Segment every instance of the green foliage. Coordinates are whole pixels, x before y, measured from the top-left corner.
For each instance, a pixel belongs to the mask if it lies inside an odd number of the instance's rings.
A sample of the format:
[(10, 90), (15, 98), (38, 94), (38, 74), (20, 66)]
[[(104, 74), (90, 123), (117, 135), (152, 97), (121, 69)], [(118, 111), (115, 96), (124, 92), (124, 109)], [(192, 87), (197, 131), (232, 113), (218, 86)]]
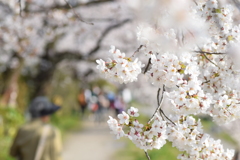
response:
[(201, 122), (203, 126), (203, 129), (215, 139), (220, 139), (224, 142), (227, 143), (232, 146), (237, 147), (237, 143), (229, 134), (214, 123), (211, 118), (207, 117), (201, 117)]
[(7, 136), (13, 136), (11, 135), (15, 134), (16, 129), (22, 122), (23, 124), (24, 119), (21, 113), (18, 109), (9, 107), (0, 107), (0, 123), (3, 123), (0, 126), (0, 136), (4, 135)]
[[(125, 139), (124, 141), (126, 144), (126, 146), (115, 154), (114, 157), (115, 160), (145, 160), (147, 159), (145, 153), (143, 152), (145, 151), (138, 148), (130, 141)], [(181, 153), (175, 148), (173, 148), (170, 142), (168, 142), (159, 150), (155, 149), (147, 152), (151, 158), (151, 160), (177, 160), (177, 156)]]
[(0, 146), (1, 150), (0, 151), (0, 159), (3, 160), (13, 160), (8, 154), (10, 145), (12, 142), (13, 137), (15, 134), (17, 129), (24, 121), (24, 119), (21, 113), (18, 109), (14, 108), (6, 107), (0, 107)]
[(51, 85), (49, 89), (48, 96), (54, 103), (62, 107), (58, 114), (66, 115), (64, 114), (72, 114), (72, 112), (77, 112), (79, 109), (79, 105), (77, 100), (77, 96), (79, 92), (79, 89), (81, 85), (78, 80), (72, 78), (70, 73), (57, 70), (54, 74), (53, 79), (51, 82)]
[(68, 132), (75, 129), (79, 129), (80, 125), (80, 116), (81, 115), (73, 113), (75, 114), (70, 114), (64, 115), (56, 114), (51, 117), (51, 121), (53, 125), (60, 129), (63, 136), (65, 136), (67, 132)]
[(3, 160), (15, 160), (14, 158), (9, 156), (9, 149), (10, 145), (12, 142), (12, 136), (0, 136), (0, 149), (1, 147), (0, 154), (0, 159)]

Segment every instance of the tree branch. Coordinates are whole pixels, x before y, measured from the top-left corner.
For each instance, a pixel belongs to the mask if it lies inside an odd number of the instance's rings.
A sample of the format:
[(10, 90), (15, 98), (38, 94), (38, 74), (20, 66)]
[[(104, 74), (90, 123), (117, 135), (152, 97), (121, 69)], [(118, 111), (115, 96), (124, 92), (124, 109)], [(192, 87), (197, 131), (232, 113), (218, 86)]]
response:
[[(35, 13), (46, 12), (50, 10), (57, 9), (63, 9), (68, 10), (66, 9), (71, 9), (68, 4), (64, 5), (55, 4), (55, 5), (48, 7), (43, 8), (36, 10), (31, 10), (27, 8), (24, 9), (25, 12), (30, 12)], [(75, 5), (72, 5), (72, 8), (76, 8), (81, 7), (90, 6), (102, 4), (109, 2), (114, 2), (117, 0), (94, 0), (96, 1), (91, 1), (84, 3), (79, 3)]]
[(145, 45), (140, 45), (137, 50), (136, 50), (132, 56), (132, 57), (136, 56), (134, 55), (140, 51), (140, 49)]
[(22, 13), (21, 0), (18, 1), (19, 5), (19, 13), (20, 17), (22, 17)]
[(69, 0), (64, 0), (67, 4), (72, 10), (73, 12), (77, 17), (80, 21), (90, 25), (94, 25), (94, 23), (88, 22), (87, 22), (84, 20), (83, 19), (80, 15), (80, 14), (77, 13), (73, 7), (68, 1)]
[(225, 53), (217, 52), (213, 52), (199, 51), (194, 51), (192, 52), (198, 53), (209, 54), (222, 55), (227, 54)]
[(159, 111), (164, 115), (165, 119), (166, 117), (172, 124), (176, 125), (172, 120), (168, 118), (161, 108), (160, 109)]
[[(49, 60), (55, 64), (56, 64), (62, 61), (63, 60), (85, 60), (94, 61), (88, 58), (90, 57), (98, 51), (101, 45), (101, 43), (104, 39), (109, 33), (111, 31), (114, 29), (119, 27), (130, 21), (131, 20), (127, 19), (115, 24), (110, 26), (105, 29), (99, 39), (96, 43), (95, 47), (90, 51), (86, 54), (84, 54), (78, 51), (70, 51), (56, 52), (55, 51), (53, 56), (48, 56), (50, 57)], [(52, 46), (54, 42), (49, 42), (47, 46), (46, 53), (41, 57), (39, 58), (43, 59), (45, 57), (42, 57), (47, 55), (45, 54), (49, 54), (50, 50), (53, 46)], [(87, 56), (84, 56), (85, 55)]]
[(92, 55), (99, 49), (100, 49), (101, 43), (108, 34), (110, 32), (114, 29), (120, 27), (128, 22), (130, 22), (130, 19), (126, 19), (120, 22), (110, 26), (105, 29), (102, 33), (102, 34), (98, 40), (96, 45), (87, 55), (88, 57)]
[(206, 55), (207, 54), (202, 53), (207, 60), (214, 65), (219, 68), (219, 66), (209, 59)]
[(144, 75), (146, 73), (151, 63), (151, 58), (149, 58), (148, 63), (144, 71)]
[(52, 58), (55, 63), (57, 63), (61, 61), (66, 59), (69, 60), (82, 60), (83, 58), (82, 54), (79, 52), (77, 51), (73, 52), (75, 51), (70, 52), (72, 51), (67, 51), (63, 52), (56, 52), (55, 55), (57, 55)]
[(148, 123), (150, 123), (154, 118), (156, 114), (157, 114), (161, 107), (163, 101), (163, 97), (165, 90), (165, 85), (163, 85), (162, 90), (161, 99), (159, 99), (159, 95), (161, 90), (161, 88), (158, 89), (157, 94), (157, 100), (158, 106), (151, 118), (149, 119)]
[(145, 154), (148, 159), (149, 160), (151, 160), (149, 155), (147, 151), (145, 151)]

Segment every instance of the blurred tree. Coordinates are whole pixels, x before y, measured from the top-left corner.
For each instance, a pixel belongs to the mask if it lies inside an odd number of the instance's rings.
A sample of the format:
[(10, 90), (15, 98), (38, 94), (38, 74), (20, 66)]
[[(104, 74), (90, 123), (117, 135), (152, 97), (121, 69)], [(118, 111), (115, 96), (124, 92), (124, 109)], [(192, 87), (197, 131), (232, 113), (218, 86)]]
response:
[[(46, 95), (47, 89), (55, 71), (61, 63), (72, 64), (77, 72), (84, 69), (75, 66), (79, 63), (88, 62), (94, 62), (94, 56), (101, 49), (103, 42), (110, 33), (122, 27), (127, 23), (130, 22), (131, 16), (125, 12), (122, 12), (123, 8), (120, 8), (120, 2), (113, 0), (99, 0), (93, 1), (89, 0), (70, 0), (72, 1), (62, 0), (58, 1), (52, 0), (47, 1), (35, 0), (19, 0), (19, 2), (12, 0), (0, 0), (0, 51), (1, 55), (0, 64), (0, 71), (2, 76), (0, 103), (3, 105), (9, 105), (14, 106), (19, 95), (18, 86), (18, 81), (21, 76), (25, 77), (26, 82), (29, 86), (30, 94), (30, 98), (40, 95)], [(84, 63), (86, 69), (82, 75), (87, 76), (93, 72), (91, 67), (89, 67), (88, 63)], [(126, 34), (123, 38), (125, 41)], [(74, 77), (79, 79), (79, 76)]]

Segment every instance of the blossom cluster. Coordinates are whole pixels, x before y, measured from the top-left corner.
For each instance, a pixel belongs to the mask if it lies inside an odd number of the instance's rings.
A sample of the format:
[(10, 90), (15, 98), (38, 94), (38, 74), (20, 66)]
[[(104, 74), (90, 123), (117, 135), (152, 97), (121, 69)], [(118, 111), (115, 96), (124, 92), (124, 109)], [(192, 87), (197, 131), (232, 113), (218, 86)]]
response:
[(206, 159), (211, 160), (220, 159), (231, 160), (234, 154), (234, 150), (229, 150), (228, 148), (225, 152), (224, 150), (220, 140), (215, 140), (211, 138), (209, 134), (204, 133), (199, 119), (197, 122), (193, 117), (189, 116), (174, 116), (176, 117), (171, 117), (171, 118), (175, 124), (169, 124), (168, 129), (168, 140), (172, 142), (172, 145), (179, 149), (179, 150), (184, 152), (178, 156), (178, 159), (186, 160), (195, 159)]
[(152, 55), (151, 57), (151, 61), (152, 65), (150, 69), (147, 74), (148, 74), (152, 83), (157, 86), (160, 87), (164, 84), (167, 86), (165, 87), (173, 87), (182, 83), (183, 82), (183, 78), (182, 69), (184, 66), (181, 66), (181, 64), (177, 56), (173, 54), (165, 53), (167, 54), (159, 55)]
[(130, 139), (137, 147), (146, 151), (154, 148), (159, 150), (166, 142), (166, 140), (172, 142), (172, 146), (178, 149), (183, 152), (178, 157), (178, 159), (186, 160), (189, 159), (210, 159), (208, 160), (220, 159), (231, 160), (234, 154), (234, 150), (229, 150), (228, 148), (225, 152), (220, 140), (215, 140), (211, 138), (209, 134), (204, 133), (202, 127), (200, 120), (196, 121), (193, 117), (189, 116), (170, 116), (172, 123), (162, 120), (161, 116), (155, 115), (155, 116), (152, 122), (148, 122), (146, 125), (140, 124), (136, 118), (139, 116), (137, 108), (131, 107), (127, 112), (127, 113), (123, 111), (122, 113), (118, 115), (118, 121), (110, 116), (107, 122), (112, 132), (116, 137), (118, 139), (122, 137), (126, 137)]
[[(223, 52), (227, 50), (228, 44), (231, 44), (236, 42), (240, 40), (239, 30), (239, 26), (235, 25), (233, 25), (232, 12), (233, 14), (233, 8), (231, 5), (227, 5), (223, 7), (222, 7), (218, 4), (217, 0), (209, 0), (203, 4), (199, 3), (199, 12), (198, 12), (202, 17), (206, 19), (206, 21), (209, 25), (209, 33), (212, 35), (211, 39), (207, 40), (208, 42), (204, 45), (202, 49), (206, 51), (215, 52)], [(216, 25), (216, 21), (218, 21), (218, 25)]]
[[(211, 116), (216, 123), (221, 124), (228, 123), (240, 118), (240, 67), (239, 63), (240, 25), (233, 24), (233, 9), (230, 5), (220, 6), (217, 0), (198, 0), (181, 5), (175, 12), (169, 10), (176, 2), (171, 0), (163, 4), (167, 9), (161, 10), (161, 16), (156, 18), (158, 20), (155, 24), (141, 25), (138, 29), (137, 38), (142, 46), (141, 51), (145, 57), (149, 58), (149, 62), (146, 69), (146, 74), (149, 78), (149, 82), (158, 88), (165, 89), (162, 93), (163, 99), (167, 99), (169, 103), (167, 107), (172, 110), (172, 114), (166, 122), (155, 114), (154, 121), (149, 123), (145, 126), (141, 124), (130, 115), (124, 112), (118, 116), (120, 122), (112, 118), (108, 122), (111, 129), (118, 138), (125, 136), (131, 140), (140, 148), (145, 150), (155, 148), (160, 148), (167, 138), (174, 146), (184, 153), (178, 156), (179, 159), (231, 159), (233, 152), (232, 150), (224, 150), (219, 140), (214, 140), (207, 134), (203, 132), (200, 121), (197, 121), (189, 115), (205, 114)], [(116, 78), (121, 82), (131, 82), (136, 80), (137, 74), (131, 74), (136, 78), (133, 80), (129, 80), (130, 75), (119, 76), (124, 67), (128, 69), (129, 65), (118, 67), (119, 72), (115, 67), (120, 61), (112, 60), (105, 62), (99, 59), (97, 68), (109, 77)], [(179, 16), (181, 17), (174, 25), (170, 22), (162, 23), (167, 19), (175, 19)], [(165, 0), (151, 0), (152, 4), (157, 4)], [(160, 126), (165, 129), (157, 131), (154, 126)], [(111, 53), (116, 53), (121, 54), (121, 52), (113, 48)], [(123, 131), (123, 126), (128, 127), (127, 133)], [(194, 23), (201, 22), (200, 26), (205, 27), (197, 27)], [(176, 15), (179, 14), (182, 8), (183, 15)], [(159, 142), (154, 140), (162, 137)], [(192, 22), (188, 21), (186, 17), (190, 18)], [(138, 61), (140, 69), (142, 64)], [(109, 74), (113, 68), (113, 73)]]
[[(128, 138), (138, 147), (145, 150), (150, 150), (154, 148), (156, 149), (160, 149), (166, 142), (167, 136), (166, 130), (167, 128), (166, 121), (162, 121), (160, 117), (158, 116), (155, 117), (152, 123), (147, 123), (149, 124), (144, 125), (138, 122), (139, 121), (135, 118), (139, 116), (138, 109), (133, 107), (131, 107), (127, 112), (127, 113), (123, 111), (122, 114), (118, 114), (119, 121), (118, 121), (110, 116), (110, 118), (107, 122), (113, 134), (115, 134), (118, 140), (121, 137), (126, 137)], [(123, 127), (126, 127), (125, 132), (124, 131)]]
[(125, 83), (132, 82), (137, 80), (137, 76), (141, 73), (141, 68), (145, 65), (142, 65), (141, 61), (138, 61), (137, 57), (133, 62), (131, 58), (125, 56), (125, 53), (122, 53), (119, 49), (115, 49), (114, 45), (113, 47), (112, 45), (111, 48), (109, 51), (112, 55), (113, 56), (113, 60), (109, 58), (107, 62), (106, 62), (101, 59), (96, 61), (98, 64), (97, 69), (99, 69), (104, 74), (106, 78), (113, 79), (121, 83)]

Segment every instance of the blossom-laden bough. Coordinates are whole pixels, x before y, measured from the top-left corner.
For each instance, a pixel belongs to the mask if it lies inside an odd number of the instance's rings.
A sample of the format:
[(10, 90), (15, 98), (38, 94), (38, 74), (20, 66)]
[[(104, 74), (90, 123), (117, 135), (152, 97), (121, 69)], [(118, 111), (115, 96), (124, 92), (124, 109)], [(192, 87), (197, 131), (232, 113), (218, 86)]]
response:
[[(229, 160), (233, 158), (234, 150), (224, 150), (219, 140), (215, 140), (207, 134), (203, 132), (200, 120), (196, 121), (191, 115), (205, 114), (211, 116), (215, 122), (221, 125), (228, 123), (240, 118), (240, 78), (239, 57), (240, 25), (235, 25), (233, 18), (234, 7), (228, 4), (220, 3), (216, 0), (197, 0), (193, 1), (185, 0), (176, 1), (172, 0), (151, 0), (146, 2), (139, 0), (135, 0), (135, 10), (139, 9), (141, 15), (146, 14), (145, 9), (148, 10), (149, 17), (144, 16), (143, 22), (138, 28), (137, 38), (141, 46), (136, 50), (140, 53), (134, 53), (133, 56), (128, 57), (119, 50), (112, 46), (110, 52), (113, 58), (105, 62), (101, 59), (97, 61), (98, 65), (97, 67), (108, 79), (112, 79), (121, 83), (126, 83), (133, 82), (138, 80), (138, 75), (143, 72), (149, 78), (149, 82), (158, 88), (158, 106), (152, 117), (146, 125), (141, 124), (137, 121), (138, 109), (131, 107), (127, 113), (123, 112), (118, 115), (119, 121), (111, 117), (108, 121), (109, 126), (112, 131), (118, 138), (123, 137), (128, 137), (138, 147), (144, 150), (148, 158), (147, 150), (155, 148), (160, 149), (167, 141), (171, 141), (173, 145), (183, 153), (178, 156), (178, 159), (188, 160), (186, 159)], [(169, 107), (172, 111), (172, 114), (166, 115), (162, 106), (163, 99), (169, 100)], [(135, 57), (143, 55), (142, 52), (149, 60), (144, 71), (142, 69), (145, 65)], [(162, 98), (159, 99), (160, 90), (162, 90)]]

